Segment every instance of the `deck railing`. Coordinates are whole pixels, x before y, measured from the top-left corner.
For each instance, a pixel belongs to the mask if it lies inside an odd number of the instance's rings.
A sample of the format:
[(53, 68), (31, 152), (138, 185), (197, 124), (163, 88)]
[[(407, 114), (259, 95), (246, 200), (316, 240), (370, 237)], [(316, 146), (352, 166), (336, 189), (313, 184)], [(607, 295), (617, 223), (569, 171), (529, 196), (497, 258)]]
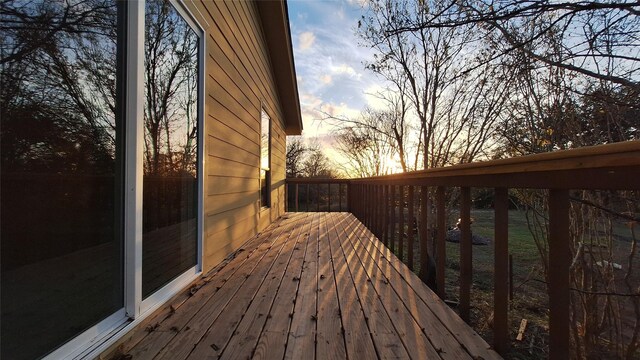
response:
[[(493, 346), (499, 353), (505, 353), (509, 345), (508, 319), (509, 273), (508, 227), (509, 189), (548, 189), (548, 254), (549, 268), (554, 270), (548, 277), (549, 313), (549, 355), (551, 359), (569, 359), (570, 329), (570, 266), (571, 261), (569, 208), (570, 204), (570, 190), (640, 190), (640, 141), (634, 141), (491, 161), (481, 162), (379, 177), (346, 180), (326, 179), (287, 179), (290, 194), (294, 186), (295, 197), (294, 208), (289, 207), (289, 211), (299, 211), (299, 187), (307, 185), (307, 197), (310, 185), (338, 184), (339, 188), (347, 187), (347, 199), (346, 210), (350, 211), (393, 251), (400, 254), (411, 269), (414, 265), (414, 242), (419, 240), (420, 264), (426, 264), (428, 257), (428, 216), (429, 190), (435, 193), (435, 254), (430, 255), (435, 261), (435, 290), (444, 299), (445, 279), (445, 246), (446, 226), (445, 191), (452, 188), (460, 188), (460, 257), (459, 314), (465, 321), (469, 320), (472, 277), (471, 188), (494, 188), (493, 208), (495, 212), (494, 263)], [(316, 212), (321, 209), (316, 201)]]
[(321, 178), (286, 178), (287, 185), (286, 190), (287, 194), (286, 199), (287, 211), (297, 212), (302, 211), (322, 211), (327, 212), (340, 211), (349, 211), (348, 200), (348, 185), (351, 180), (345, 179)]

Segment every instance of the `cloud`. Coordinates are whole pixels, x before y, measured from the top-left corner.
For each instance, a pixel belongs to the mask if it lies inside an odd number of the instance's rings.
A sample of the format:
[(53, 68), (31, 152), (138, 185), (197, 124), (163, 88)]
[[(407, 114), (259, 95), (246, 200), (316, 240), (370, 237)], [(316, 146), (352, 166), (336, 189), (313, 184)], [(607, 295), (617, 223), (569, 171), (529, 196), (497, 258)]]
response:
[(320, 77), (320, 81), (324, 84), (331, 84), (333, 79), (332, 80), (332, 76), (330, 75), (325, 74)]
[(299, 47), (301, 51), (304, 51), (309, 49), (314, 43), (316, 38), (313, 32), (306, 31), (308, 32), (304, 32), (299, 35)]
[(331, 69), (332, 73), (337, 74), (342, 74), (347, 75), (353, 77), (359, 78), (362, 76), (351, 66), (343, 63), (337, 66), (333, 66)]

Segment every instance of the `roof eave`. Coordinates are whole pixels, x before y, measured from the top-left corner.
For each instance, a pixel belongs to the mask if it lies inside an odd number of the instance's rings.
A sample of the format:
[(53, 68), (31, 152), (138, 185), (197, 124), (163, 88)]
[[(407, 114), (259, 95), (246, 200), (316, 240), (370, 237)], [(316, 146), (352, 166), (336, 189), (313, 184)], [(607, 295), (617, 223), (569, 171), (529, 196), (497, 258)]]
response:
[(268, 49), (270, 54), (273, 73), (275, 77), (276, 87), (278, 91), (284, 115), (285, 131), (286, 135), (300, 135), (303, 127), (301, 113), (291, 38), (286, 0), (278, 0), (276, 1), (256, 1), (263, 26)]

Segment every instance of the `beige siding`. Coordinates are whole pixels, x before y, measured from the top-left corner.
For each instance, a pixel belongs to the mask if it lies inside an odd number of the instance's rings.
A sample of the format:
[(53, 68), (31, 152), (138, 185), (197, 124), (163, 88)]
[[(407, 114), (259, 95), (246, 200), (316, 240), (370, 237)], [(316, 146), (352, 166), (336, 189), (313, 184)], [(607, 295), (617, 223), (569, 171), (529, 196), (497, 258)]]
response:
[[(204, 272), (217, 264), (251, 237), (284, 213), (285, 143), (284, 121), (268, 53), (256, 4), (252, 2), (208, 1), (204, 3), (197, 1), (187, 1), (188, 7), (206, 31), (205, 82), (205, 154), (204, 241), (203, 248)], [(272, 163), (272, 207), (266, 210), (259, 209), (259, 160), (260, 114), (263, 106), (272, 120)]]

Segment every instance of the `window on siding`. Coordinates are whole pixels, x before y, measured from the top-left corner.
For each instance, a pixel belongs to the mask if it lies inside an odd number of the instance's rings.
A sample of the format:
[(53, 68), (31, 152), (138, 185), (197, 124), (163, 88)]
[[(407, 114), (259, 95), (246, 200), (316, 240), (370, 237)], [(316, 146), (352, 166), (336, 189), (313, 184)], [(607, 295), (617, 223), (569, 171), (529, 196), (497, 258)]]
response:
[(260, 160), (260, 188), (261, 196), (260, 201), (261, 207), (270, 207), (270, 196), (271, 188), (270, 184), (271, 180), (270, 157), (270, 131), (271, 119), (263, 108), (261, 114), (261, 132), (260, 151), (261, 155)]

